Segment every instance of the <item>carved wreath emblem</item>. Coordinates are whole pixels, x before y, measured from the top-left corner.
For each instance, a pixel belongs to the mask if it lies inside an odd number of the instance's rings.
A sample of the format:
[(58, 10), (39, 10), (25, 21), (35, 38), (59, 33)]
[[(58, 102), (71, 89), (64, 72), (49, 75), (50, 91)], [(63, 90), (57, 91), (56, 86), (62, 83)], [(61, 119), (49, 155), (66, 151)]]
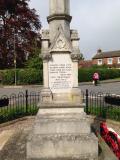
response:
[(56, 47), (57, 45), (57, 48), (61, 49), (65, 47), (65, 41), (64, 41), (61, 39), (60, 38), (57, 42)]

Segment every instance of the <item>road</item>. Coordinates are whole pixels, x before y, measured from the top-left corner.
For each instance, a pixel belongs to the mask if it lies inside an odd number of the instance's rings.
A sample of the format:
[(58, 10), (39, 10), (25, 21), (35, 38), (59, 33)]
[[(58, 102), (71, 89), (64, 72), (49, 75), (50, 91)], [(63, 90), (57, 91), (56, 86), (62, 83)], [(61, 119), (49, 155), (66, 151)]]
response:
[[(84, 85), (80, 84), (80, 86), (79, 86), (81, 90), (85, 92), (86, 88), (87, 89), (90, 91), (97, 93), (99, 92), (106, 93), (119, 94), (120, 96), (120, 82), (115, 82), (117, 83), (109, 83), (101, 84), (97, 86), (91, 85)], [(32, 92), (40, 92), (41, 88), (41, 86), (24, 86), (26, 87), (12, 88), (7, 88), (9, 87), (5, 88), (0, 88), (0, 97), (4, 95), (6, 95), (10, 96), (12, 93), (17, 94), (20, 92), (26, 93), (25, 92), (25, 90), (28, 89), (29, 93)]]
[(33, 87), (29, 86), (25, 86), (27, 87), (14, 87), (16, 88), (10, 87), (0, 88), (0, 97), (4, 95), (10, 96), (10, 95), (14, 94), (18, 95), (19, 94), (25, 94), (25, 92), (27, 89), (29, 94), (35, 92), (36, 93), (40, 92), (41, 88), (41, 86), (33, 86), (35, 87), (31, 86)]
[(116, 94), (120, 95), (120, 82), (117, 82), (113, 83), (107, 83), (101, 84), (97, 86), (91, 85), (82, 85), (81, 83), (80, 87), (82, 91), (85, 91), (87, 89), (90, 91), (97, 93), (99, 92), (106, 93)]

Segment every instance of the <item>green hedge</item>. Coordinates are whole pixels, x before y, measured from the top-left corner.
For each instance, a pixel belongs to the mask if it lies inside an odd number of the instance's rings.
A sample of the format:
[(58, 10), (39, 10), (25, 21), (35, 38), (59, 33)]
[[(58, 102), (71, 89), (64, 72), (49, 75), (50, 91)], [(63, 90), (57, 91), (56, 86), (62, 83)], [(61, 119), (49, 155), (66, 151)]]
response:
[(17, 105), (15, 109), (15, 106), (10, 108), (10, 109), (6, 107), (2, 108), (0, 108), (0, 124), (6, 122), (20, 118), (27, 116), (29, 116), (36, 115), (38, 111), (38, 107), (33, 105), (29, 106), (28, 105), (28, 109), (26, 112), (26, 106), (22, 106), (22, 107), (18, 105), (18, 107)]
[(1, 82), (2, 84), (6, 84), (10, 85), (14, 83), (14, 77), (15, 73), (14, 70), (4, 70), (0, 71)]
[(42, 77), (42, 71), (41, 70), (33, 69), (21, 69), (20, 71), (19, 69), (18, 76), (18, 84), (42, 84), (42, 79), (43, 75)]
[[(43, 75), (42, 70), (34, 69), (30, 68), (28, 69), (17, 69), (16, 71), (17, 75), (16, 73), (17, 77), (17, 83), (18, 85), (23, 84), (42, 84)], [(15, 70), (3, 70), (1, 71), (0, 72), (0, 76), (1, 78), (0, 83), (4, 85), (11, 85), (15, 83)]]
[[(92, 79), (94, 72), (98, 72), (100, 76), (100, 80), (105, 80), (109, 79), (120, 78), (120, 69), (115, 69), (99, 68), (87, 68), (89, 69), (82, 68), (84, 69), (79, 69), (79, 72), (78, 76), (79, 82), (85, 82), (92, 81)], [(43, 80), (43, 75), (42, 70), (37, 69), (33, 68), (29, 68), (27, 69), (17, 69), (17, 82), (18, 86), (20, 84), (42, 84)], [(14, 84), (14, 78), (15, 73), (14, 69), (12, 70), (1, 70), (0, 73), (0, 83), (6, 85), (10, 85)]]
[(84, 69), (79, 69), (79, 73), (78, 76), (79, 82), (85, 82), (92, 81), (93, 74), (96, 72), (98, 72), (100, 76), (100, 80), (105, 80), (109, 79), (120, 78), (120, 69), (114, 69), (100, 68), (95, 69), (97, 68), (86, 68), (88, 69), (82, 68)]

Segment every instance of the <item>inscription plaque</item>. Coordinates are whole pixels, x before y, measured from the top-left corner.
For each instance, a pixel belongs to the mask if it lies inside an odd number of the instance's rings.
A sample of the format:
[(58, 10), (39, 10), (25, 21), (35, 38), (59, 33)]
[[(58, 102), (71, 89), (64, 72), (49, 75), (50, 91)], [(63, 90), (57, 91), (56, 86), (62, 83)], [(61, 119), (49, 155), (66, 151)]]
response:
[(61, 60), (61, 56), (59, 55), (53, 55), (53, 61), (49, 63), (49, 83), (50, 89), (51, 89), (53, 93), (62, 93), (69, 92), (72, 87), (73, 87), (72, 72), (72, 63), (69, 57), (68, 59), (66, 58), (70, 56), (68, 55), (64, 55), (64, 56)]

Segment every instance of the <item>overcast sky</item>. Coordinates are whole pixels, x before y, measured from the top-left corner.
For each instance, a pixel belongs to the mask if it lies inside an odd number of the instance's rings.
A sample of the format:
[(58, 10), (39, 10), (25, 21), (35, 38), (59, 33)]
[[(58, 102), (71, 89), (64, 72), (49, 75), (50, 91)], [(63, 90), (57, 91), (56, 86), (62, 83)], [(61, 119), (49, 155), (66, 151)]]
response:
[[(81, 53), (83, 53), (85, 58), (88, 59), (92, 58), (92, 56), (96, 53), (97, 49), (101, 48), (103, 51), (116, 50), (120, 50), (120, 0), (71, 0), (71, 15), (73, 18), (71, 24), (71, 29), (77, 29), (79, 33), (80, 39), (80, 47)], [(46, 19), (49, 13), (49, 0), (31, 0), (30, 5), (31, 8), (35, 8), (38, 14), (40, 15), (40, 19), (42, 23), (43, 28), (48, 28), (48, 25)]]

